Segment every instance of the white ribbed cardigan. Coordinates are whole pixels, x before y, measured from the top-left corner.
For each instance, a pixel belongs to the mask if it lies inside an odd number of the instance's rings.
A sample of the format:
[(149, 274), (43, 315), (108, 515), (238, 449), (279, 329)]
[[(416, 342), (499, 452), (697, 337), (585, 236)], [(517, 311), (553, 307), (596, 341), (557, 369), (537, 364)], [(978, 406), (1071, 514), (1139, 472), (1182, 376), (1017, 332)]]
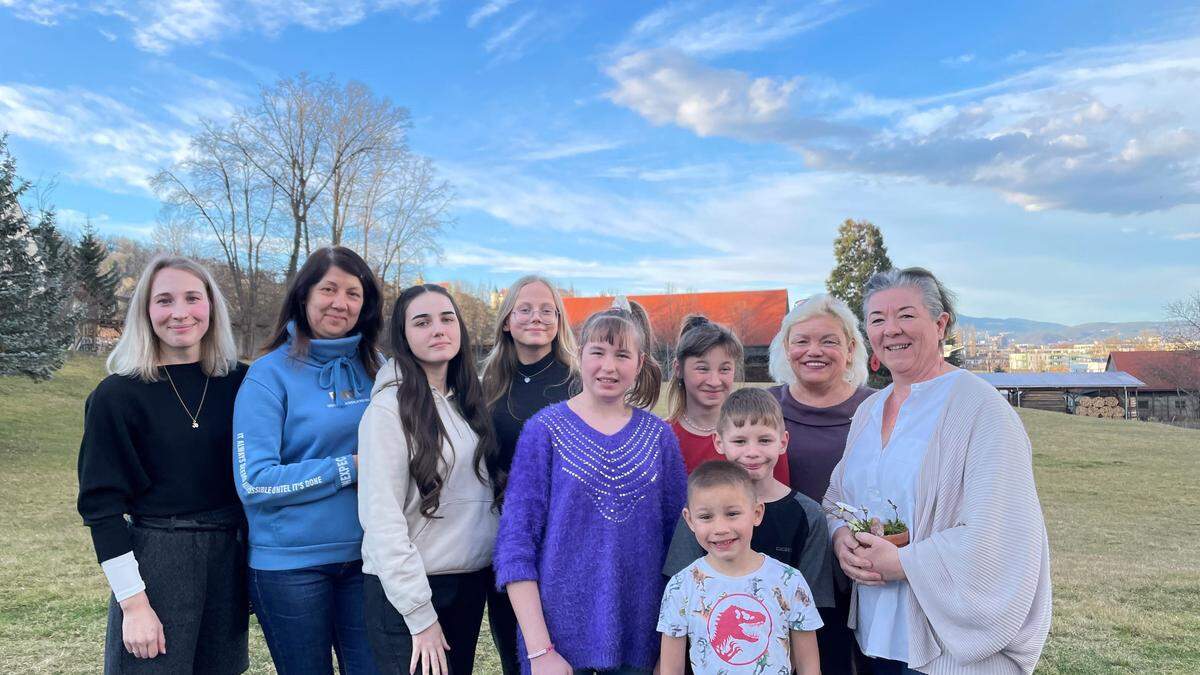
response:
[[(990, 384), (968, 372), (956, 381), (918, 473), (910, 544), (898, 552), (909, 586), (908, 667), (931, 674), (1033, 673), (1050, 629), (1052, 603), (1048, 538), (1033, 478), (1031, 444), (1017, 414)], [(868, 410), (884, 394), (883, 390), (863, 401), (852, 422), (846, 445), (849, 449), (868, 425)], [(825, 500), (842, 501), (844, 459), (834, 469)], [(849, 626), (856, 626), (857, 603), (852, 603)]]

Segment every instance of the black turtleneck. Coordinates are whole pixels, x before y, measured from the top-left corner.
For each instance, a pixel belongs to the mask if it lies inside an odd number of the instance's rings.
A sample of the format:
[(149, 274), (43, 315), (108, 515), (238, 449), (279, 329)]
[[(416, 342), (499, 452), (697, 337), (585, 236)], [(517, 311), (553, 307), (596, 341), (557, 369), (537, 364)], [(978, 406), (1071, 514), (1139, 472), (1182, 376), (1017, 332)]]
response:
[[(518, 372), (505, 393), (491, 410), (500, 452), (500, 467), (506, 472), (510, 469), (517, 441), (524, 423), (537, 412), (548, 405), (565, 400), (571, 396), (571, 383), (569, 369), (566, 364), (556, 360), (553, 351), (533, 364), (522, 364), (518, 366)], [(529, 376), (529, 382), (524, 381)]]
[[(167, 378), (161, 374), (157, 382), (148, 383), (134, 377), (111, 375), (101, 382), (85, 402), (84, 430), (78, 463), (79, 483), (78, 509), (91, 532), (98, 559), (102, 562), (133, 550), (123, 514), (163, 517), (184, 515), (239, 505), (232, 469), (232, 419), (234, 399), (248, 367), (241, 363), (227, 376), (210, 378), (196, 429)], [(172, 381), (191, 413), (195, 413), (204, 391), (206, 377), (199, 363), (168, 366)]]

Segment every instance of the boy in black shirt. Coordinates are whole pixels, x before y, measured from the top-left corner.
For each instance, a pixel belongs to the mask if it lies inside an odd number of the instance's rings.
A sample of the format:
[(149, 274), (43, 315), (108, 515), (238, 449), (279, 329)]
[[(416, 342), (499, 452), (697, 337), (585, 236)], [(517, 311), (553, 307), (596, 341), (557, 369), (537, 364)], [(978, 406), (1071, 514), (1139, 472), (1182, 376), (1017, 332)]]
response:
[[(801, 571), (812, 592), (814, 604), (821, 610), (834, 607), (833, 571), (829, 535), (824, 514), (817, 503), (773, 478), (774, 466), (787, 447), (788, 437), (779, 403), (763, 389), (747, 387), (733, 391), (722, 407), (716, 434), (716, 449), (729, 460), (741, 465), (751, 474), (757, 497), (766, 505), (762, 523), (754, 529), (750, 547)], [(663, 568), (663, 574), (670, 578), (706, 553), (681, 518), (674, 534)]]

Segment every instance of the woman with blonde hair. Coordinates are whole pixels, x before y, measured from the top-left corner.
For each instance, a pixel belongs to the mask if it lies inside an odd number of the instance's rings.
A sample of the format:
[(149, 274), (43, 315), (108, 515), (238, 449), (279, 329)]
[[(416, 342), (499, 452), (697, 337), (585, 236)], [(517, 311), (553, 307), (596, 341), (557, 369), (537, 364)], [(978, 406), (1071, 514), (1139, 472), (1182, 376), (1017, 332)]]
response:
[[(579, 371), (576, 341), (571, 330), (560, 293), (548, 279), (538, 275), (527, 275), (516, 280), (508, 290), (497, 314), (493, 348), (484, 361), (482, 378), (484, 399), (490, 409), (498, 443), (497, 475), (492, 478), (502, 487), (511, 466), (518, 438), (525, 422), (542, 408), (567, 399), (578, 380)], [(505, 675), (520, 673), (517, 657), (517, 623), (506, 593), (492, 590), (488, 598), (489, 624)]]
[[(789, 436), (787, 452), (791, 486), (819, 504), (823, 501), (832, 471), (842, 457), (855, 409), (874, 391), (864, 386), (867, 376), (867, 354), (856, 317), (846, 304), (831, 295), (817, 294), (797, 303), (781, 322), (780, 330), (770, 345), (770, 374), (779, 385), (768, 390), (780, 402)], [(828, 673), (851, 672), (852, 661), (860, 661), (852, 635), (846, 625), (850, 601), (849, 584), (844, 575), (833, 573), (830, 560), (830, 572), (835, 582), (834, 607), (818, 607), (825, 625), (817, 633), (823, 671)]]
[(860, 336), (858, 322), (851, 310), (840, 300), (828, 294), (817, 294), (797, 303), (781, 322), (781, 328), (770, 344), (769, 365), (771, 377), (781, 384), (770, 389), (782, 405), (789, 434), (788, 461), (792, 486), (818, 502), (823, 498), (833, 468), (841, 458), (851, 419), (856, 407), (874, 391), (864, 386), (867, 378), (866, 349)]
[(122, 336), (107, 362), (109, 374), (87, 399), (79, 462), (79, 511), (91, 531), (95, 551), (112, 590), (104, 658), (104, 672), (207, 673), (241, 673), (248, 667), (245, 553), (241, 535), (245, 522), (234, 486), (230, 461), (233, 404), (247, 368), (239, 363), (224, 299), (208, 270), (189, 258), (159, 256), (142, 273), (130, 301)]

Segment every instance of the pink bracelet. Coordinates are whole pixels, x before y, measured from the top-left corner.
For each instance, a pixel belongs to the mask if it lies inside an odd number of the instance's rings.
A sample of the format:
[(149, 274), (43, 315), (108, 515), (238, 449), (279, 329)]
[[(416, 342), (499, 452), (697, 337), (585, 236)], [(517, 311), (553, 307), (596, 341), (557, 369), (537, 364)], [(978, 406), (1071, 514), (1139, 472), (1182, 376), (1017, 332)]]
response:
[(552, 642), (548, 646), (541, 650), (527, 655), (527, 659), (531, 661), (548, 653), (554, 651), (554, 646)]

